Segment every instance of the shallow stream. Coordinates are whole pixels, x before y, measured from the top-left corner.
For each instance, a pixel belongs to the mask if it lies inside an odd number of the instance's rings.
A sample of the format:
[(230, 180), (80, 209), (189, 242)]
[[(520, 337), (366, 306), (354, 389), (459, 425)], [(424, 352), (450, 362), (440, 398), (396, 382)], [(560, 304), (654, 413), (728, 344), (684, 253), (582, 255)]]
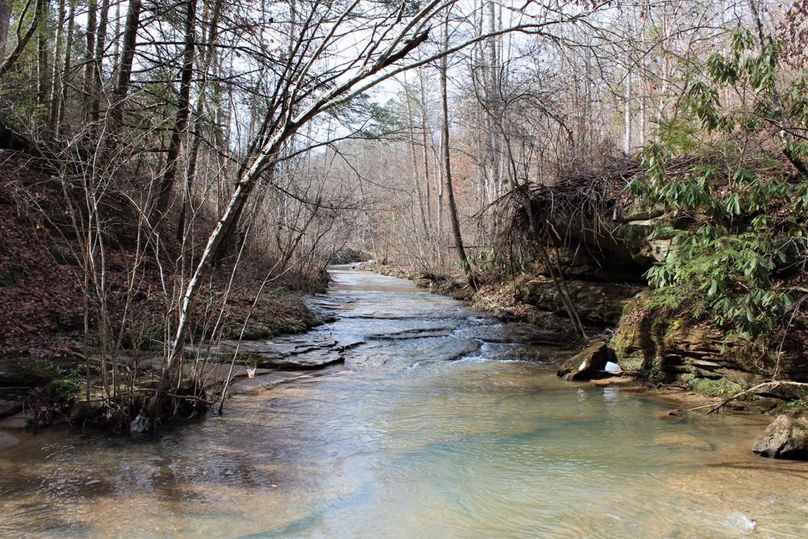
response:
[(678, 423), (657, 416), (672, 406), (634, 391), (559, 382), (552, 367), (535, 360), (547, 351), (546, 338), (525, 325), (501, 323), (466, 308), (462, 303), (417, 289), (407, 281), (347, 269), (334, 270), (331, 292), (312, 301), (314, 307), (340, 317), (305, 337), (313, 342), (329, 339), (348, 344), (345, 364), (268, 388), (259, 378), (244, 381), (238, 394), (227, 403), (224, 415), (165, 432), (156, 440), (134, 442), (96, 435), (70, 436), (56, 430), (37, 435), (14, 432), (20, 443), (0, 450), (0, 536), (407, 537), (808, 537), (808, 464), (760, 459), (750, 452), (751, 441), (766, 423), (756, 416), (696, 417)]

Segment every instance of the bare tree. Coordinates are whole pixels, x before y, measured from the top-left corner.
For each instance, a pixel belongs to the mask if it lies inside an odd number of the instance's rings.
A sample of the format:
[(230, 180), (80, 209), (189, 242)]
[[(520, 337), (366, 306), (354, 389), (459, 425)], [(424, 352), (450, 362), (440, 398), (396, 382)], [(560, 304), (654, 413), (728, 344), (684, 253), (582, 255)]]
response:
[[(478, 287), (474, 271), (468, 259), (463, 241), (453, 187), (450, 147), (448, 102), (447, 79), (447, 72), (448, 54), (441, 57), (439, 70), (441, 110), (441, 132), (442, 168), (447, 194), (447, 201), (455, 246), (458, 258), (469, 285), (475, 291)], [(442, 43), (444, 51), (449, 49), (449, 8), (447, 8), (442, 27)]]
[[(210, 235), (184, 291), (173, 340), (169, 349), (159, 386), (145, 413), (150, 418), (156, 417), (180, 366), (192, 307), (203, 277), (223, 242), (232, 237), (251, 194), (260, 179), (275, 168), (286, 144), (299, 130), (326, 112), (343, 105), (392, 76), (460, 50), (476, 42), (510, 31), (539, 33), (549, 26), (581, 19), (586, 13), (579, 11), (575, 14), (555, 11), (539, 20), (527, 18), (506, 29), (500, 29), (482, 36), (476, 36), (417, 60), (412, 58), (411, 52), (427, 43), (431, 23), (455, 1), (432, 0), (414, 10), (405, 1), (391, 9), (388, 5), (374, 5), (355, 0), (344, 5), (315, 3), (306, 14), (298, 13), (301, 17), (299, 38), (292, 50), (299, 51), (278, 68), (281, 73), (270, 92), (265, 114), (248, 145), (248, 152), (238, 173), (238, 180), (224, 212)], [(346, 50), (346, 36), (358, 33), (370, 36), (358, 51), (352, 50), (349, 56), (339, 52), (356, 48), (352, 41)], [(140, 420), (133, 425), (137, 428), (148, 427)]]

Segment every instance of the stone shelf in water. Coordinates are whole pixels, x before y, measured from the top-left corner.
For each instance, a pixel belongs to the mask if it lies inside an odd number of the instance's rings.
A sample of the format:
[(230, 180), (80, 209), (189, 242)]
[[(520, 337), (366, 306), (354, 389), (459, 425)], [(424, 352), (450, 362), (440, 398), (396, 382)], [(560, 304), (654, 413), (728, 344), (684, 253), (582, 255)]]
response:
[[(223, 358), (237, 351), (240, 355), (249, 355), (248, 361), (263, 369), (286, 370), (307, 370), (320, 369), (345, 362), (344, 352), (362, 344), (362, 341), (341, 342), (328, 338), (318, 339), (310, 333), (306, 339), (287, 339), (276, 342), (272, 341), (243, 341), (239, 344), (235, 341), (223, 341), (216, 352)], [(243, 356), (240, 362), (244, 362)]]

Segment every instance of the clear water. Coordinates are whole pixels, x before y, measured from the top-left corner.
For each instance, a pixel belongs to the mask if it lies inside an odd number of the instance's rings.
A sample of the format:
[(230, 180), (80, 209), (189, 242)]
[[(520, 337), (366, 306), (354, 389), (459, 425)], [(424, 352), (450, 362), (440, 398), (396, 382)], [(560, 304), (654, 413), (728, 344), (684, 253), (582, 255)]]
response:
[(531, 338), (528, 328), (499, 324), (448, 299), (419, 291), (407, 282), (360, 272), (335, 271), (333, 290), (316, 303), (343, 316), (339, 321), (316, 330), (310, 337), (365, 342), (349, 351), (345, 367), (267, 389), (257, 380), (244, 381), (255, 386), (230, 400), (225, 414), (163, 434), (156, 440), (138, 442), (95, 436), (71, 437), (54, 431), (35, 436), (17, 433), (19, 444), (0, 450), (0, 536), (90, 536), (339, 537), (808, 537), (808, 464), (759, 459), (748, 448), (765, 421), (752, 417), (699, 417), (677, 424), (656, 416), (671, 406), (626, 390), (560, 383), (549, 366), (519, 360)]

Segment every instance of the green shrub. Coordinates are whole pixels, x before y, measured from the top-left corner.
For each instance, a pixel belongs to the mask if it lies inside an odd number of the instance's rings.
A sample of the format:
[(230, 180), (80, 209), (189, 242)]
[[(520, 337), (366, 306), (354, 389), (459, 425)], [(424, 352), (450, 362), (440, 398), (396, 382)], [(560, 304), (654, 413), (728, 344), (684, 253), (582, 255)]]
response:
[(697, 377), (691, 374), (681, 376), (681, 378), (688, 386), (694, 392), (709, 396), (720, 397), (736, 395), (746, 389), (743, 385), (730, 381), (725, 378), (711, 379)]
[[(780, 278), (781, 271), (804, 261), (808, 252), (808, 179), (802, 159), (808, 154), (808, 145), (793, 133), (806, 128), (808, 109), (805, 102), (806, 74), (782, 92), (778, 87), (777, 58), (780, 46), (768, 37), (761, 44), (748, 32), (736, 33), (729, 56), (714, 54), (707, 63), (708, 78), (690, 83), (685, 102), (686, 114), (660, 127), (657, 141), (644, 149), (642, 158), (647, 168), (647, 179), (632, 183), (632, 191), (649, 208), (661, 209), (668, 218), (657, 233), (673, 239), (671, 252), (665, 261), (651, 268), (646, 275), (653, 288), (649, 303), (659, 311), (686, 313), (693, 320), (705, 319), (751, 340), (781, 328), (795, 300)], [(782, 150), (797, 172), (763, 150), (759, 141), (765, 128), (779, 131)], [(737, 108), (722, 107), (719, 98), (723, 87), (751, 90), (752, 100)], [(754, 47), (760, 47), (757, 55), (751, 52)]]

